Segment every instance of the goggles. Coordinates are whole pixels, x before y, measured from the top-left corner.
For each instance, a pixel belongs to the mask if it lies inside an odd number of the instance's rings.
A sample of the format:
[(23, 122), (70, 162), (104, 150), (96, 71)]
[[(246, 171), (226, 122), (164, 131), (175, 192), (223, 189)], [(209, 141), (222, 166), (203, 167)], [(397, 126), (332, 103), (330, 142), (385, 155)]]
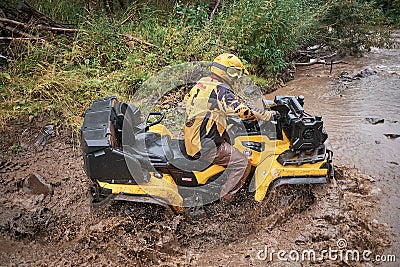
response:
[(238, 67), (232, 66), (227, 67), (223, 65), (216, 62), (213, 62), (212, 65), (226, 72), (229, 77), (233, 78), (238, 79), (242, 77), (244, 72), (244, 69)]
[(243, 75), (243, 69), (241, 68), (235, 67), (233, 66), (229, 66), (231, 67), (227, 67), (226, 71), (227, 75), (233, 78), (236, 78), (237, 79), (242, 77)]

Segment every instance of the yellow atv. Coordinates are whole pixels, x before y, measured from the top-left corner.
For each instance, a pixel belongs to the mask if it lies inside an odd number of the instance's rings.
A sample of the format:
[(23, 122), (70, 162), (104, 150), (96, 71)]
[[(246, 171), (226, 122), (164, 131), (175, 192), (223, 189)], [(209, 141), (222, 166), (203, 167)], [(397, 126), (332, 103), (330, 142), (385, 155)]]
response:
[[(186, 207), (196, 207), (218, 201), (220, 190), (226, 178), (226, 171), (224, 167), (193, 158), (186, 154), (183, 140), (175, 139), (171, 132), (161, 123), (164, 117), (163, 112), (150, 112), (142, 122), (140, 110), (131, 104), (120, 102), (114, 96), (94, 101), (90, 108), (86, 111), (81, 132), (81, 140), (85, 171), (92, 184), (90, 190), (94, 203), (100, 203), (111, 200), (142, 202), (161, 205), (178, 213), (184, 211)], [(235, 117), (227, 117), (227, 140), (247, 157), (253, 167), (247, 185), (250, 191), (254, 191), (254, 199), (259, 202), (263, 201), (269, 191), (278, 186), (288, 184), (325, 184), (333, 174), (332, 152), (326, 148), (325, 142), (327, 138), (321, 117), (308, 115), (303, 109), (304, 97), (278, 96), (272, 101), (262, 100), (264, 108), (279, 111), (280, 117), (270, 121), (243, 121)]]

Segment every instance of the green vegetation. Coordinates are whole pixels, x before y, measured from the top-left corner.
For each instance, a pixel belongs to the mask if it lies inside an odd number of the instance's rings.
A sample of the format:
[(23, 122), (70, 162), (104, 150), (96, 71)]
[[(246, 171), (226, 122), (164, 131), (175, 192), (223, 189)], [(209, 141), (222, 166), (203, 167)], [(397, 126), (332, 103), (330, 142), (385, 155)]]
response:
[[(116, 0), (113, 9), (105, 10), (103, 6), (94, 6), (89, 14), (85, 8), (85, 1), (77, 0), (63, 1), (36, 0), (30, 3), (44, 13), (79, 30), (72, 39), (62, 35), (46, 35), (42, 31), (40, 35), (46, 42), (29, 41), (19, 42), (14, 41), (2, 46), (2, 55), (8, 57), (9, 63), (1, 66), (0, 83), (1, 114), (0, 121), (2, 125), (10, 118), (24, 114), (36, 116), (43, 113), (56, 117), (60, 111), (70, 125), (80, 125), (84, 111), (95, 98), (115, 95), (127, 102), (144, 81), (153, 74), (167, 66), (195, 60), (211, 61), (218, 53), (230, 51), (239, 55), (245, 62), (257, 81), (265, 86), (272, 85), (282, 72), (289, 67), (293, 52), (303, 47), (322, 43), (339, 47), (341, 51), (354, 53), (373, 45), (382, 45), (387, 41), (383, 25), (389, 21), (382, 14), (387, 14), (393, 21), (399, 9), (399, 1), (361, 1), (275, 0), (244, 0), (222, 1), (217, 11), (212, 14), (213, 6), (207, 1), (125, 1), (125, 8), (121, 8)], [(7, 10), (17, 6), (18, 1), (9, 0), (0, 7)], [(10, 32), (3, 30), (3, 36), (11, 36)]]

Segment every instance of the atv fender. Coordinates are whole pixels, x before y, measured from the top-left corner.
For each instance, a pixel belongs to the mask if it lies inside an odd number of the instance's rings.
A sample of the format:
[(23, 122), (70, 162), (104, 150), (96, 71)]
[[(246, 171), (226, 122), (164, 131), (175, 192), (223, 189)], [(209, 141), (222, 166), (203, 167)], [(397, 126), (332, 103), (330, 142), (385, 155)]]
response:
[(254, 175), (255, 181), (255, 200), (259, 202), (263, 202), (262, 201), (265, 197), (268, 190), (269, 186), (274, 179), (274, 178), (271, 174), (271, 168), (273, 164), (274, 159), (274, 155), (270, 155), (265, 158), (264, 159), (258, 166), (255, 171)]
[(324, 161), (313, 163), (307, 163), (299, 166), (295, 165), (282, 166), (277, 160), (278, 155), (274, 155), (266, 158), (260, 163), (255, 172), (256, 187), (255, 200), (259, 202), (263, 201), (263, 200), (269, 191), (278, 186), (288, 184), (320, 184), (327, 183), (332, 169), (324, 167), (331, 161), (331, 153), (326, 153)]

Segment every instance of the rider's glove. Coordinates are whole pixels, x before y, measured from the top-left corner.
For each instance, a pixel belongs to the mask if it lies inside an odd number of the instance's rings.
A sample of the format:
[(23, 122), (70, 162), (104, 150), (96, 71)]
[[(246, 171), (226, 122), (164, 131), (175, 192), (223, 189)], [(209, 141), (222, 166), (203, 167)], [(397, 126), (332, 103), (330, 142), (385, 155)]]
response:
[(280, 113), (278, 111), (272, 110), (270, 112), (271, 116), (271, 120), (275, 121), (279, 120), (280, 116)]

